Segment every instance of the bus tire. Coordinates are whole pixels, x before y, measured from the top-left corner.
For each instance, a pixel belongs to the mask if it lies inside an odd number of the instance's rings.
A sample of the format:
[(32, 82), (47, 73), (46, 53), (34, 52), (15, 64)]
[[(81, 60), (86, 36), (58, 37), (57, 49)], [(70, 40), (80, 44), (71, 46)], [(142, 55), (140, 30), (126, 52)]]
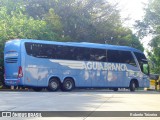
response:
[(42, 91), (43, 88), (39, 87), (35, 87), (31, 89), (35, 90), (34, 91), (38, 92)]
[(60, 83), (58, 79), (56, 78), (51, 78), (49, 81), (48, 88), (46, 88), (50, 91), (55, 91), (59, 90), (60, 86)]
[(66, 78), (63, 83), (62, 86), (62, 91), (72, 91), (75, 86), (74, 82), (72, 78)]
[(130, 84), (129, 88), (131, 92), (134, 92), (136, 88), (136, 84), (134, 80), (133, 79), (130, 83)]

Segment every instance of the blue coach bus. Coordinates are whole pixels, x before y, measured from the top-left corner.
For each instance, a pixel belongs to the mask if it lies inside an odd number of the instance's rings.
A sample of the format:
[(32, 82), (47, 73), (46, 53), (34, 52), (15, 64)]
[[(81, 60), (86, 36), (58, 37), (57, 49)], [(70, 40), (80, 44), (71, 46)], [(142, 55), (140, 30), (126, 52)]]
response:
[(64, 91), (71, 91), (74, 87), (81, 88), (81, 87), (86, 88), (90, 87), (93, 88), (108, 88), (112, 89), (116, 91), (120, 88), (126, 88), (131, 90), (129, 91), (135, 91), (136, 88), (143, 87), (149, 87), (149, 68), (147, 60), (144, 54), (140, 51), (136, 49), (130, 47), (91, 43), (61, 42), (46, 41), (38, 40), (19, 39), (6, 42), (4, 52), (5, 79), (5, 84), (9, 86), (17, 86), (32, 87), (34, 90), (39, 91), (45, 88), (51, 91), (56, 91), (60, 89)]

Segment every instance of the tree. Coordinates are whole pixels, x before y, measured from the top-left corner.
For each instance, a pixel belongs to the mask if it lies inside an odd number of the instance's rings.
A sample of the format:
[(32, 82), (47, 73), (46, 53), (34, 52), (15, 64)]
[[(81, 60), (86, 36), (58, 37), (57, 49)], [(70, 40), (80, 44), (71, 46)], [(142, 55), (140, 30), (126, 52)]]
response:
[(49, 9), (49, 12), (44, 15), (44, 20), (46, 21), (47, 25), (46, 26), (48, 29), (48, 33), (47, 34), (51, 37), (48, 37), (56, 40), (59, 41), (65, 41), (66, 38), (67, 40), (67, 38), (63, 36), (63, 28), (62, 24), (60, 20), (60, 18), (56, 13), (55, 15), (54, 9), (50, 8), (52, 9)]
[[(24, 5), (26, 9), (26, 14), (36, 19), (43, 19), (47, 22), (49, 29), (50, 27), (53, 32), (52, 28), (56, 28), (60, 29), (55, 33), (59, 33), (55, 40), (65, 41), (88, 42), (103, 43), (107, 42), (109, 44), (121, 45), (125, 45), (137, 48), (143, 51), (143, 48), (138, 39), (130, 30), (122, 26), (119, 10), (117, 8), (117, 4), (111, 4), (105, 0), (44, 0), (24, 0)], [(61, 25), (58, 23), (60, 28), (56, 27), (51, 23), (56, 20), (60, 21)], [(54, 12), (54, 14), (51, 13)]]
[[(1, 7), (0, 10), (0, 46), (0, 55), (1, 59), (0, 63), (2, 66), (3, 62), (3, 52), (4, 44), (7, 40), (14, 39), (18, 39), (16, 38), (23, 39), (46, 39), (51, 40), (56, 39), (57, 33), (53, 31), (51, 32), (50, 33), (51, 29), (49, 27), (48, 29), (48, 24), (43, 20), (36, 20), (31, 17), (24, 14), (24, 8), (20, 6), (19, 7), (17, 6), (15, 10), (10, 12), (10, 14), (8, 14), (7, 7)], [(58, 22), (58, 21), (59, 20), (55, 21)], [(58, 26), (59, 25), (55, 26), (58, 27)]]
[(139, 36), (143, 37), (142, 38), (148, 35), (148, 34), (152, 34), (153, 38), (150, 42), (149, 45), (151, 48), (150, 52), (149, 50), (148, 52), (148, 56), (151, 61), (155, 63), (155, 68), (152, 69), (152, 72), (157, 73), (159, 73), (160, 75), (160, 11), (159, 7), (160, 5), (160, 1), (158, 0), (153, 0), (149, 2), (148, 7), (147, 5), (145, 12), (146, 10), (146, 13), (144, 19), (141, 21), (137, 21), (137, 25), (136, 26), (138, 30)]
[(150, 43), (151, 48), (152, 47), (151, 51), (148, 51), (148, 55), (150, 60), (155, 64), (155, 66), (152, 70), (153, 74), (154, 73), (160, 74), (160, 36), (156, 36), (155, 39), (154, 37)]

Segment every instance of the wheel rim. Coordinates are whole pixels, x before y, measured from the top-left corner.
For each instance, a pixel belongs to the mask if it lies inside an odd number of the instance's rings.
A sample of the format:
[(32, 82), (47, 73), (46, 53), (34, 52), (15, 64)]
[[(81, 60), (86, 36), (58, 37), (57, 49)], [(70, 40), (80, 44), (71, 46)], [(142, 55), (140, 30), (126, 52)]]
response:
[(56, 82), (52, 81), (50, 85), (51, 85), (51, 88), (55, 89), (59, 86), (58, 85)]
[(133, 91), (136, 87), (135, 83), (134, 82), (132, 85)]
[(65, 88), (67, 89), (71, 89), (72, 87), (72, 82), (70, 81), (66, 81)]
[(135, 82), (131, 82), (130, 87), (130, 91), (135, 91), (136, 87), (136, 86)]

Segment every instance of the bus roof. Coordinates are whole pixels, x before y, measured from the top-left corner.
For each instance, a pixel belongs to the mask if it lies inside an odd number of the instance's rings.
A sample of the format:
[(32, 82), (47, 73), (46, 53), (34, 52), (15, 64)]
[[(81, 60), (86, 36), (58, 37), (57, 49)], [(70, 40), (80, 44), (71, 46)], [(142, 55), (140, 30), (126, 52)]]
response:
[(112, 45), (106, 44), (93, 43), (85, 42), (63, 42), (51, 41), (41, 40), (27, 39), (14, 39), (14, 40), (10, 40), (10, 42), (12, 41), (14, 42), (16, 40), (18, 43), (18, 41), (23, 42), (30, 42), (39, 43), (48, 44), (65, 45), (70, 46), (83, 47), (92, 48), (107, 49), (118, 50), (129, 51), (138, 52), (143, 54), (143, 52), (137, 49), (131, 47), (125, 46)]

